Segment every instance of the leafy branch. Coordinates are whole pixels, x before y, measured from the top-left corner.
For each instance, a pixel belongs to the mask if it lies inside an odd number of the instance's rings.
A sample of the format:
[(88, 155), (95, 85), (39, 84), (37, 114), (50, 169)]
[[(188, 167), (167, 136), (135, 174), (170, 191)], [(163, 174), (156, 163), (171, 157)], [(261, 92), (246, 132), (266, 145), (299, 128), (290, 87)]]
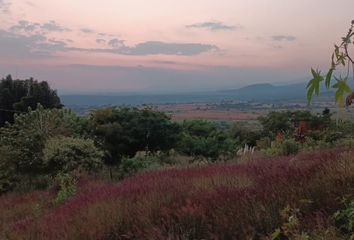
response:
[[(314, 93), (317, 97), (320, 92), (320, 86), (323, 81), (327, 89), (331, 88), (336, 89), (335, 96), (336, 103), (340, 106), (343, 106), (344, 95), (347, 94), (345, 104), (346, 106), (350, 106), (354, 98), (354, 94), (352, 89), (347, 83), (350, 76), (350, 71), (352, 70), (354, 81), (354, 57), (350, 55), (349, 51), (350, 47), (354, 44), (354, 20), (353, 20), (346, 36), (342, 38), (342, 41), (340, 45), (335, 44), (334, 49), (331, 60), (331, 66), (326, 75), (322, 75), (321, 71), (317, 69), (311, 69), (312, 77), (307, 86), (307, 97), (309, 104), (312, 100)], [(334, 76), (334, 74), (340, 67), (346, 69), (345, 75)], [(331, 86), (333, 78), (336, 82)]]

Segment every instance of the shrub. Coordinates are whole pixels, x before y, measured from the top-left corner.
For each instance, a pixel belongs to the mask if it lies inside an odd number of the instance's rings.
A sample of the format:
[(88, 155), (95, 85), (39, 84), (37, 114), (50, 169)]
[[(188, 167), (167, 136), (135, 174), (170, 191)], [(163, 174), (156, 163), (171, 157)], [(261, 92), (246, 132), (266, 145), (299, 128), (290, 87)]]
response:
[(8, 191), (14, 188), (15, 185), (17, 180), (16, 177), (15, 158), (14, 154), (11, 150), (10, 148), (4, 146), (0, 146), (0, 194)]
[(65, 109), (45, 109), (39, 104), (35, 111), (29, 111), (27, 114), (15, 115), (15, 120), (13, 124), (8, 124), (4, 127), (0, 129), (0, 144), (9, 148), (12, 152), (16, 154), (16, 173), (23, 176), (27, 176), (31, 178), (45, 173), (45, 168), (43, 161), (43, 149), (45, 144), (48, 139), (54, 136), (71, 136), (76, 134), (80, 126), (79, 118), (69, 110)]
[(68, 199), (74, 196), (76, 192), (76, 179), (72, 176), (68, 174), (62, 174), (57, 176), (57, 180), (59, 183), (59, 190), (56, 197), (55, 202), (55, 203), (60, 204), (64, 202)]
[(139, 172), (140, 171), (145, 169), (154, 164), (158, 163), (158, 159), (154, 157), (148, 156), (150, 157), (146, 157), (136, 156), (138, 157), (130, 158), (123, 158), (121, 163), (119, 167), (119, 177), (122, 178), (129, 176), (131, 176)]
[(292, 139), (286, 139), (280, 142), (273, 142), (270, 148), (263, 150), (267, 156), (277, 156), (286, 155), (284, 156), (292, 155), (298, 153), (301, 148), (301, 144)]
[(45, 165), (49, 172), (55, 175), (59, 173), (67, 173), (71, 172), (75, 170), (95, 171), (99, 170), (102, 166), (102, 161), (103, 153), (95, 147), (94, 142), (88, 139), (84, 139), (67, 137), (54, 137), (56, 138), (49, 139), (46, 143), (43, 152), (43, 156)]
[(344, 233), (350, 235), (348, 239), (354, 239), (354, 199), (352, 198), (344, 198), (342, 202), (344, 206), (344, 208), (336, 212), (334, 216), (335, 218), (337, 227)]
[(301, 144), (300, 144), (294, 140), (290, 139), (288, 139), (281, 142), (281, 150), (283, 155), (292, 155), (298, 153), (301, 147)]

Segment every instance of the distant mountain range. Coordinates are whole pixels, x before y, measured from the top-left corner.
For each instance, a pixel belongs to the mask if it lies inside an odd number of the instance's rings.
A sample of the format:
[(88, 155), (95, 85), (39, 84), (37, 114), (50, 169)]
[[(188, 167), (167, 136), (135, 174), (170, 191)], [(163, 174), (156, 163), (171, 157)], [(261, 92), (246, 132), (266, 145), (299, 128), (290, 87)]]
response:
[[(208, 103), (232, 100), (247, 101), (260, 101), (269, 102), (295, 100), (306, 100), (306, 83), (298, 83), (278, 86), (267, 83), (265, 84), (255, 84), (237, 89), (204, 92), (172, 94), (135, 94), (129, 95), (125, 94), (107, 95), (97, 93), (85, 94), (78, 94), (62, 95), (60, 96), (64, 105), (69, 106), (96, 106), (119, 105), (132, 105), (153, 104), (176, 103), (191, 103), (204, 102)], [(327, 96), (331, 93), (328, 90), (322, 89), (322, 96)]]

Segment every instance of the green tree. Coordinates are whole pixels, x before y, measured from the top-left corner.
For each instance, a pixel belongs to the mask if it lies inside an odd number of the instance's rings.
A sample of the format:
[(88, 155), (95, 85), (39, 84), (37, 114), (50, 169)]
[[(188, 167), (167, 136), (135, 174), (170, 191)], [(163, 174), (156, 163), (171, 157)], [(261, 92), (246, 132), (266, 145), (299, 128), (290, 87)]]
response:
[[(339, 106), (343, 106), (344, 102), (344, 97), (346, 97), (345, 105), (350, 106), (354, 97), (352, 88), (348, 85), (348, 81), (350, 76), (350, 72), (352, 71), (354, 79), (354, 57), (350, 53), (350, 47), (353, 47), (354, 39), (354, 20), (353, 20), (349, 29), (348, 33), (342, 38), (342, 42), (338, 45), (336, 43), (332, 57), (331, 66), (325, 75), (322, 74), (320, 70), (310, 69), (313, 77), (309, 82), (307, 86), (307, 98), (310, 103), (314, 94), (318, 96), (320, 92), (320, 85), (324, 84), (327, 89), (331, 88), (335, 89), (335, 101)], [(339, 72), (339, 76), (334, 74), (336, 71)], [(333, 85), (332, 83), (334, 77), (335, 82)], [(341, 74), (344, 72), (344, 75)]]
[(0, 127), (3, 126), (7, 122), (13, 123), (14, 119), (14, 115), (17, 111), (17, 113), (26, 112), (28, 108), (35, 109), (39, 103), (45, 108), (61, 108), (62, 105), (56, 91), (51, 89), (48, 83), (44, 81), (40, 83), (32, 78), (24, 80), (13, 80), (10, 74), (5, 78), (0, 81)]
[(177, 123), (172, 122), (169, 116), (162, 112), (156, 111), (150, 108), (139, 109), (137, 108), (108, 108), (94, 111), (91, 115), (91, 130), (97, 142), (105, 151), (105, 163), (111, 166), (118, 165), (123, 157), (134, 157), (138, 151), (145, 151), (153, 154), (159, 151), (167, 151), (171, 149), (175, 146), (179, 131), (179, 127)]
[(44, 164), (50, 174), (55, 175), (62, 173), (69, 173), (76, 170), (82, 170), (90, 172), (98, 171), (102, 166), (102, 162), (103, 152), (96, 148), (93, 140), (69, 137), (60, 136), (52, 138), (47, 141), (43, 150), (43, 156)]
[(15, 115), (15, 119), (13, 124), (6, 123), (6, 126), (0, 129), (0, 146), (6, 146), (15, 156), (13, 160), (16, 166), (16, 172), (23, 175), (32, 176), (45, 173), (46, 169), (43, 160), (43, 151), (46, 141), (51, 138), (57, 136), (74, 136), (80, 132), (80, 119), (73, 113), (69, 110), (65, 109), (45, 109), (40, 105), (38, 105), (37, 109), (29, 111), (27, 114)]
[(206, 121), (197, 120), (193, 121), (185, 121), (182, 125), (182, 132), (180, 136), (176, 150), (181, 153), (191, 156), (195, 158), (205, 158), (211, 160), (216, 160), (223, 156), (227, 158), (232, 156), (237, 152), (238, 141), (229, 137), (226, 132), (220, 130), (216, 124)]

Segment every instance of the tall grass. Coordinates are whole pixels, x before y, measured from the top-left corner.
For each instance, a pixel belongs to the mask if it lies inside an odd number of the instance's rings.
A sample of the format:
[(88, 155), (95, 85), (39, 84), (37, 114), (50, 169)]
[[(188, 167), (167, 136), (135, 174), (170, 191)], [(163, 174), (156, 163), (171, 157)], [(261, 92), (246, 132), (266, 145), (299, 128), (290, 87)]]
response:
[[(322, 225), (338, 208), (340, 197), (353, 192), (354, 182), (354, 150), (334, 149), (300, 154), (296, 156), (282, 157), (270, 159), (265, 158), (250, 162), (236, 165), (230, 164), (216, 164), (207, 166), (146, 172), (116, 184), (91, 181), (82, 182), (78, 188), (79, 192), (75, 197), (58, 206), (48, 204), (52, 196), (46, 192), (33, 193), (19, 196), (5, 196), (0, 199), (1, 206), (6, 206), (6, 210), (0, 210), (0, 219), (4, 238), (13, 239), (129, 239), (260, 239), (268, 235), (281, 225), (280, 211), (287, 206), (300, 207), (306, 202), (302, 217), (305, 223), (300, 228), (313, 230), (318, 224)], [(43, 209), (37, 215), (31, 206), (38, 202)]]

